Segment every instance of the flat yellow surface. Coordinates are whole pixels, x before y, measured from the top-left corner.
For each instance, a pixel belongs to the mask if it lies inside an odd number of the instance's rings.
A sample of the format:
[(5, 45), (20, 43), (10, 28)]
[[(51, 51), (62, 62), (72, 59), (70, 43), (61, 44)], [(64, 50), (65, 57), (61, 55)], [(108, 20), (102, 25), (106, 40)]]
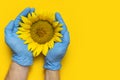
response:
[[(7, 72), (11, 62), (11, 57), (12, 53), (8, 47), (5, 43), (4, 38), (4, 30), (5, 26), (9, 23), (10, 20), (15, 19), (15, 18), (24, 8), (29, 7), (34, 7), (38, 10), (48, 11), (57, 11), (61, 13), (67, 25), (70, 32), (71, 38), (71, 42), (68, 50), (67, 53), (62, 62), (63, 68), (62, 66), (61, 73), (61, 80), (120, 80), (120, 4), (119, 0), (3, 0), (1, 1), (0, 2), (0, 80), (4, 80), (4, 78)], [(44, 70), (43, 68), (44, 58), (41, 54), (40, 57), (37, 57), (34, 62), (33, 66), (31, 67), (29, 75), (28, 80), (44, 80)]]

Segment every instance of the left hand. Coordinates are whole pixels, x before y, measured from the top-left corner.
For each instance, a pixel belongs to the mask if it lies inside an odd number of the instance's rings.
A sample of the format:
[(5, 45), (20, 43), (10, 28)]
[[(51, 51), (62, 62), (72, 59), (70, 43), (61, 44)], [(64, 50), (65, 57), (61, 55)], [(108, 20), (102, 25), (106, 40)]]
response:
[(69, 31), (68, 32), (67, 27), (64, 22), (60, 14), (58, 13), (56, 13), (55, 16), (57, 21), (58, 21), (62, 24), (63, 24), (62, 28), (64, 29), (61, 31), (62, 36), (63, 34), (62, 42), (55, 43), (54, 47), (51, 49), (49, 51), (46, 57), (45, 56), (45, 61), (44, 68), (50, 70), (59, 70), (61, 67), (61, 61), (66, 53), (68, 47), (70, 42), (70, 38)]
[(28, 50), (27, 45), (24, 44), (24, 41), (17, 37), (19, 36), (16, 34), (19, 24), (19, 23), (21, 20), (21, 16), (27, 16), (27, 14), (33, 12), (34, 11), (33, 7), (32, 9), (30, 8), (26, 8), (15, 20), (10, 22), (7, 26), (5, 30), (5, 40), (8, 45), (12, 50), (14, 54), (13, 55), (12, 60), (18, 64), (24, 66), (28, 66), (32, 65), (33, 61), (33, 57), (31, 52), (29, 51)]

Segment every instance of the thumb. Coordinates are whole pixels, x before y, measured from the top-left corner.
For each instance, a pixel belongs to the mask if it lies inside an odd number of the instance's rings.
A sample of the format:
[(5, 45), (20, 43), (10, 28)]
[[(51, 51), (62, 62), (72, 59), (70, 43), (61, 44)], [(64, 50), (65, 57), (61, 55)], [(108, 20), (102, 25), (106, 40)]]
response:
[(5, 31), (6, 36), (7, 35), (11, 35), (13, 30), (14, 25), (14, 21), (12, 21), (14, 20), (10, 21), (8, 25), (6, 26)]
[(63, 36), (62, 40), (64, 44), (69, 44), (70, 42), (70, 36), (68, 31), (66, 31)]

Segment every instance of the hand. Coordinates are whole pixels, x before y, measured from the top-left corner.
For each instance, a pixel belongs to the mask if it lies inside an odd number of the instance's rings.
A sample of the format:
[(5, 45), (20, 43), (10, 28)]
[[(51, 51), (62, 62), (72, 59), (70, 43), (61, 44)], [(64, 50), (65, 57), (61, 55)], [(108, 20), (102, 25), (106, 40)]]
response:
[(24, 41), (17, 37), (19, 36), (16, 34), (19, 24), (19, 23), (21, 20), (21, 16), (27, 16), (27, 14), (32, 12), (35, 10), (32, 8), (33, 9), (27, 8), (21, 13), (20, 14), (15, 20), (10, 22), (7, 26), (5, 30), (5, 40), (8, 45), (12, 50), (14, 54), (13, 55), (12, 60), (18, 64), (24, 66), (30, 66), (33, 62), (33, 57), (31, 52), (29, 50), (28, 52), (27, 45), (24, 44)]
[(60, 22), (62, 24), (63, 24), (62, 28), (63, 26), (63, 30), (61, 32), (62, 36), (63, 34), (62, 42), (60, 43), (55, 43), (54, 48), (50, 50), (49, 51), (46, 57), (45, 56), (45, 61), (44, 68), (50, 70), (59, 70), (61, 67), (61, 61), (65, 54), (70, 41), (69, 33), (65, 24), (63, 20), (62, 19), (62, 18), (59, 13), (56, 13), (56, 20)]

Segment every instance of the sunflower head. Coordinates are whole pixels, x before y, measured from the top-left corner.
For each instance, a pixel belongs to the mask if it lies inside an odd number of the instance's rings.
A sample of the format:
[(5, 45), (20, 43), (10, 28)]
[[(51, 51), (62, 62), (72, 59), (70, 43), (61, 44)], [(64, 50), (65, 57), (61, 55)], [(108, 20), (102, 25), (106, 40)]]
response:
[(32, 52), (34, 57), (39, 55), (41, 53), (45, 55), (45, 57), (49, 49), (53, 48), (54, 47), (54, 43), (57, 42), (61, 42), (62, 40), (61, 41), (62, 34), (59, 32), (64, 28), (60, 27), (63, 25), (61, 24), (57, 21), (56, 22), (53, 15), (42, 14), (34, 12), (31, 13), (30, 13), (26, 16), (28, 17), (22, 16), (21, 15), (21, 20), (23, 20), (19, 23), (20, 25), (17, 32), (16, 32), (21, 39), (24, 40), (24, 44), (28, 44), (28, 50)]

